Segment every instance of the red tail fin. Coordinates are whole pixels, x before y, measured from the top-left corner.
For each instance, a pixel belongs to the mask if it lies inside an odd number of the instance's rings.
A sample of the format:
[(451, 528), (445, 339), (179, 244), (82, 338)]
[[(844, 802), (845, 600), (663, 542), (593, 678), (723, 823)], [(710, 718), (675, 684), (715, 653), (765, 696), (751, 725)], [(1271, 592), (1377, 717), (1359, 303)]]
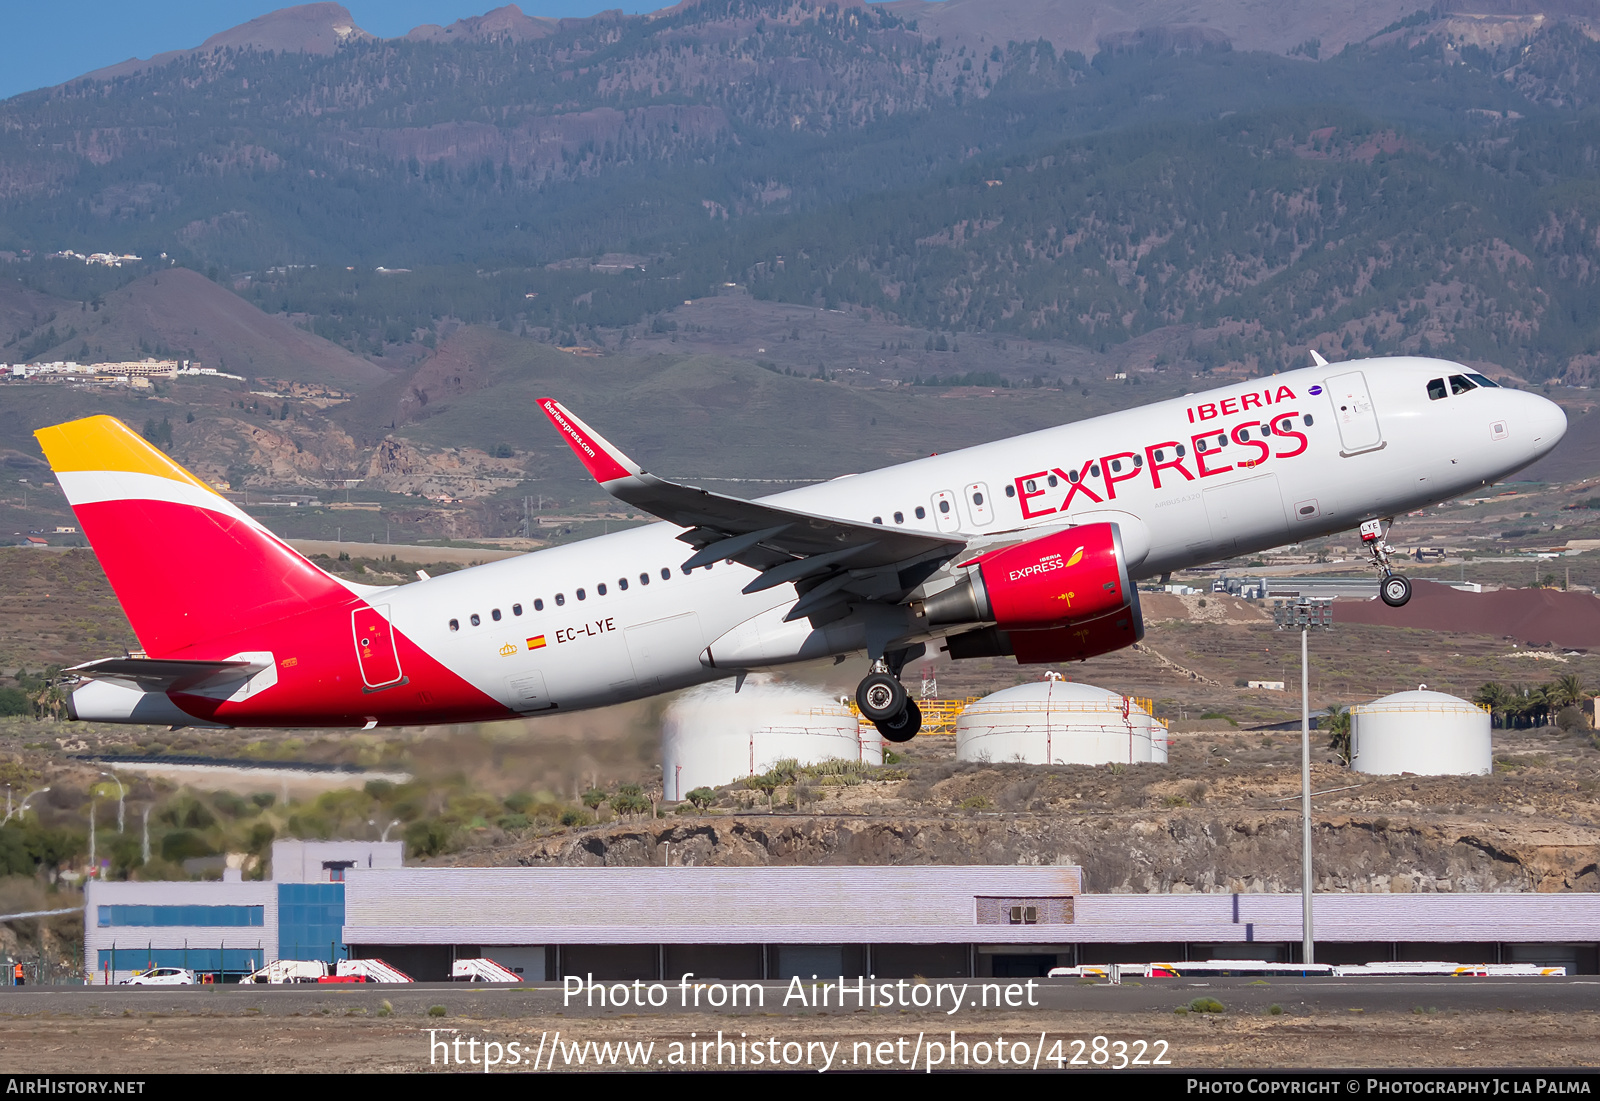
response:
[(96, 416), (37, 431), (37, 437), (142, 645), (151, 656), (170, 655), (195, 643), (352, 598), (352, 592), (114, 418)]

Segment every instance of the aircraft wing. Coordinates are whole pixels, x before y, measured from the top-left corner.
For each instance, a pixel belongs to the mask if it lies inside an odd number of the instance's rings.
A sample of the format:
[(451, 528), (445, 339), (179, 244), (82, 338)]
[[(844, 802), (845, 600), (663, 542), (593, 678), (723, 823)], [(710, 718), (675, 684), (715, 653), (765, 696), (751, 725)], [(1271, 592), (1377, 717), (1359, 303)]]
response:
[(591, 475), (617, 499), (686, 529), (678, 538), (698, 549), (682, 565), (687, 570), (730, 559), (762, 572), (743, 589), (748, 593), (794, 582), (803, 593), (788, 618), (824, 619), (850, 597), (897, 603), (944, 563), (967, 548), (964, 539), (835, 518), (732, 497), (660, 478), (644, 470), (554, 399), (544, 398), (538, 404)]

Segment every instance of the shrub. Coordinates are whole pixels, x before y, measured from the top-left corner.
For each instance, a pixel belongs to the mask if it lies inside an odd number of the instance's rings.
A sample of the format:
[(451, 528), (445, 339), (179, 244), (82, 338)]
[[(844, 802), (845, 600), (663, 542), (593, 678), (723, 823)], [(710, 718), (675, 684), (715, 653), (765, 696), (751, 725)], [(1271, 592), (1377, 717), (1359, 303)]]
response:
[(173, 863), (180, 863), (188, 859), (215, 855), (216, 851), (203, 837), (191, 830), (179, 829), (169, 833), (161, 840), (160, 851), (162, 858)]
[(447, 1015), (447, 1011), (445, 1006), (436, 1004), (429, 1007), (426, 1014), (430, 1017), (443, 1017)]
[(1222, 1003), (1214, 998), (1202, 996), (1191, 1000), (1186, 1007), (1190, 1012), (1199, 1013), (1220, 1013), (1225, 1011)]
[(454, 831), (452, 827), (445, 823), (436, 819), (415, 821), (406, 827), (405, 840), (409, 851), (424, 856), (433, 856), (443, 851), (449, 844)]

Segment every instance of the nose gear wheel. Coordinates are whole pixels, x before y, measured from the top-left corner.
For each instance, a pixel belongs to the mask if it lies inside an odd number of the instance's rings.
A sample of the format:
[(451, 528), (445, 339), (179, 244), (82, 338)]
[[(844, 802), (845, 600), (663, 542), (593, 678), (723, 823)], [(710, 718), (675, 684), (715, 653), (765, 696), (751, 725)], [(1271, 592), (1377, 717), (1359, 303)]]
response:
[(1364, 547), (1371, 557), (1371, 564), (1380, 574), (1379, 596), (1389, 607), (1401, 607), (1408, 602), (1412, 594), (1412, 586), (1410, 580), (1395, 572), (1390, 559), (1393, 549), (1386, 541), (1387, 530), (1392, 526), (1392, 518), (1367, 520), (1360, 526), (1360, 533)]

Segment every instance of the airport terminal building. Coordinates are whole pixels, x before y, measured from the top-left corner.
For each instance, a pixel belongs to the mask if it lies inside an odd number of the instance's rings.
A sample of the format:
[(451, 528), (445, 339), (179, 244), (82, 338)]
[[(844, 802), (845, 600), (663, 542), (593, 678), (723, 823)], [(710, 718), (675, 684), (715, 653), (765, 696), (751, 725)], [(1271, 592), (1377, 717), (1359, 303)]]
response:
[[(423, 982), (448, 980), (454, 959), (488, 956), (535, 982), (575, 974), (609, 980), (701, 978), (742, 979), (874, 975), (880, 978), (1039, 976), (1058, 965), (1225, 959), (1300, 962), (1301, 908), (1298, 894), (1088, 894), (1078, 867), (956, 866), (426, 868), (402, 866), (399, 842), (278, 842), (274, 847), (272, 881), (90, 883), (86, 896), (86, 964), (93, 982), (117, 982), (152, 964), (215, 972), (224, 982), (275, 959), (381, 958)], [(1319, 964), (1426, 960), (1554, 965), (1582, 975), (1600, 972), (1600, 894), (1318, 894), (1313, 910)]]

